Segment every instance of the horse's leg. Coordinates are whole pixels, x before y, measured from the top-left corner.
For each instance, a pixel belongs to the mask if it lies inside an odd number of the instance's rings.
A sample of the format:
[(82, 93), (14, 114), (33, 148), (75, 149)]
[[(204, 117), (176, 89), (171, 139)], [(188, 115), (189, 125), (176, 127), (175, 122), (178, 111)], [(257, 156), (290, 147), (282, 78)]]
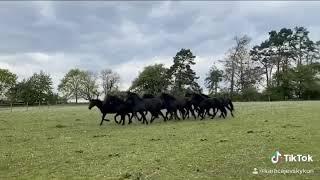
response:
[(175, 119), (181, 120), (178, 115), (177, 112), (177, 110), (175, 110), (174, 113)]
[(121, 114), (122, 125), (125, 125), (125, 115), (123, 114)]
[(218, 111), (218, 108), (214, 107), (213, 108), (213, 114), (211, 114), (211, 119), (214, 119)]
[[(167, 110), (166, 114), (166, 118), (167, 120), (171, 120), (172, 116), (172, 115), (171, 111), (169, 111)], [(170, 113), (170, 118), (168, 118), (168, 116)]]
[(106, 115), (106, 113), (103, 113), (102, 116), (101, 122), (100, 123), (100, 127), (103, 123), (104, 119)]
[[(211, 118), (212, 120), (215, 115), (210, 113), (211, 107), (208, 107), (206, 110), (206, 115), (211, 116)], [(215, 111), (213, 107), (212, 110), (213, 108), (213, 113)]]
[(151, 117), (150, 122), (151, 124), (153, 122), (157, 115), (157, 113), (153, 112), (149, 112), (151, 113)]
[[(129, 120), (128, 124), (131, 124), (132, 122), (132, 120), (133, 116), (131, 116), (131, 118), (129, 113), (126, 114), (128, 116), (128, 120)], [(125, 114), (124, 116), (125, 119)]]
[(160, 109), (159, 113), (163, 118), (165, 122), (167, 119), (165, 115), (164, 117), (164, 115), (161, 111)]
[(232, 117), (234, 117), (233, 113), (230, 107), (228, 106), (225, 107), (230, 111)]
[(205, 107), (201, 108), (199, 112), (201, 113), (199, 113), (201, 117), (201, 120), (205, 119), (207, 113), (207, 109), (208, 108)]
[(204, 111), (201, 107), (201, 109), (199, 109), (198, 114), (198, 118), (199, 116), (201, 121), (202, 120), (204, 119)]
[(198, 116), (199, 118), (202, 112), (201, 108), (199, 107), (197, 107)]
[(196, 117), (195, 113), (193, 109), (190, 109), (190, 111), (192, 115), (194, 118), (195, 120), (196, 118)]
[(184, 109), (182, 108), (180, 111), (180, 112), (182, 115), (182, 119), (185, 120), (186, 113)]
[(189, 108), (185, 108), (186, 113), (185, 114), (185, 118), (188, 118), (189, 120), (190, 116), (190, 113)]
[(138, 112), (141, 114), (141, 115), (144, 123), (145, 121), (147, 126), (148, 125), (148, 121), (147, 121), (143, 111)]
[[(171, 111), (167, 110), (166, 115), (167, 120), (172, 120), (173, 116), (173, 112), (170, 110)], [(168, 114), (170, 114), (170, 117), (168, 119)]]
[(121, 119), (119, 123), (117, 120), (117, 118), (120, 114), (117, 113), (114, 117), (115, 122), (118, 124), (122, 123), (121, 122)]
[(222, 117), (225, 119), (227, 116), (227, 112), (225, 108), (223, 107), (221, 107)]
[(129, 117), (129, 121), (133, 121), (132, 120), (134, 116), (133, 112), (132, 112), (130, 117), (130, 115), (128, 112)]

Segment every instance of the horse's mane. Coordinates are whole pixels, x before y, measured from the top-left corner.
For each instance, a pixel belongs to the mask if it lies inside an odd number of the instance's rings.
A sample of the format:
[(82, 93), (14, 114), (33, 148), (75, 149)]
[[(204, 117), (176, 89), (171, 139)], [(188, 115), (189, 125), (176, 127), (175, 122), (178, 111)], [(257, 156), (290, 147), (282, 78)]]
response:
[(92, 99), (89, 101), (100, 103), (102, 104), (104, 102), (99, 99)]
[(163, 93), (160, 95), (166, 99), (171, 100), (175, 100), (176, 98), (175, 97), (171, 95), (166, 93)]
[(202, 100), (206, 98), (208, 96), (203, 96), (202, 94), (194, 93), (193, 94), (193, 98), (195, 98), (199, 100)]
[(104, 103), (105, 102), (109, 102), (108, 101), (119, 103), (123, 103), (124, 101), (120, 98), (114, 95), (108, 95), (105, 99)]
[(138, 100), (142, 100), (142, 99), (138, 94), (131, 92), (126, 93), (128, 94), (128, 98), (130, 98)]
[(151, 94), (145, 94), (141, 97), (144, 98), (155, 98), (155, 96)]

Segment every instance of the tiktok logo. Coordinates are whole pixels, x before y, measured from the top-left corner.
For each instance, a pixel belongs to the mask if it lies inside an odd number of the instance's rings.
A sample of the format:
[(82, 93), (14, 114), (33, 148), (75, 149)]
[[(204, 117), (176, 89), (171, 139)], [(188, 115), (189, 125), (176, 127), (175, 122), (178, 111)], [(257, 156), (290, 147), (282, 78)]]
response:
[(281, 155), (279, 151), (277, 151), (274, 153), (273, 154), (271, 158), (272, 163), (275, 164), (279, 162)]

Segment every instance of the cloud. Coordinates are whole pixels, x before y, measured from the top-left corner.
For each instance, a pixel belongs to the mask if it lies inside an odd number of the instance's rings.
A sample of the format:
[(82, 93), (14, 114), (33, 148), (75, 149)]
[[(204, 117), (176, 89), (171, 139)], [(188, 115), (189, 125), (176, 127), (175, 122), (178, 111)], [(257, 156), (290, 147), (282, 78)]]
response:
[(304, 26), (309, 29), (311, 38), (315, 40), (320, 40), (320, 24), (318, 23), (320, 2), (288, 2), (284, 1), (278, 2), (269, 1), (257, 2), (250, 1), (222, 2), (211, 1), (207, 2), (183, 1), (129, 2), (109, 2), (104, 1), (94, 2), (77, 2), (37, 1), (33, 2), (1, 2), (0, 38), (2, 42), (0, 46), (0, 68), (6, 68), (18, 74), (20, 80), (42, 70), (52, 75), (55, 88), (63, 76), (69, 69), (77, 67), (86, 70), (99, 71), (105, 68), (111, 68), (121, 75), (121, 90), (129, 87), (132, 81), (145, 66), (157, 63), (163, 63), (167, 66), (172, 65), (172, 57), (182, 48), (190, 48), (197, 57), (194, 68), (198, 76), (200, 76), (199, 83), (203, 85), (203, 81), (207, 72), (212, 64), (223, 57), (225, 53), (233, 44), (233, 36), (248, 34), (252, 39), (252, 45), (259, 43), (266, 38), (269, 31), (285, 27)]

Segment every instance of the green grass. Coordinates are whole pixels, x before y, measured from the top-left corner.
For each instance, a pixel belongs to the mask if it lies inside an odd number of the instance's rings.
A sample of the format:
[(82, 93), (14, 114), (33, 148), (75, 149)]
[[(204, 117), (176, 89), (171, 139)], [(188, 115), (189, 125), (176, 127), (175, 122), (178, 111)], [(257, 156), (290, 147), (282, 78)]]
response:
[[(105, 122), (103, 126), (99, 126), (100, 112), (95, 108), (89, 112), (87, 106), (42, 108), (26, 111), (0, 111), (0, 179), (50, 179), (54, 178), (63, 179), (79, 178), (90, 179), (184, 179), (223, 179), (227, 178), (246, 179), (250, 178), (261, 179), (285, 179), (289, 178), (302, 179), (319, 179), (320, 165), (320, 101), (306, 101), (304, 102), (277, 102), (235, 103), (236, 111), (235, 118), (198, 120), (173, 121), (165, 122), (157, 120), (152, 124), (147, 126), (135, 121), (132, 125), (119, 126), (113, 122)], [(312, 154), (314, 162), (308, 163), (286, 163), (272, 164), (270, 160), (271, 154), (276, 150), (291, 154)], [(253, 168), (262, 169), (287, 168), (314, 169), (315, 173), (311, 175), (252, 174)]]

